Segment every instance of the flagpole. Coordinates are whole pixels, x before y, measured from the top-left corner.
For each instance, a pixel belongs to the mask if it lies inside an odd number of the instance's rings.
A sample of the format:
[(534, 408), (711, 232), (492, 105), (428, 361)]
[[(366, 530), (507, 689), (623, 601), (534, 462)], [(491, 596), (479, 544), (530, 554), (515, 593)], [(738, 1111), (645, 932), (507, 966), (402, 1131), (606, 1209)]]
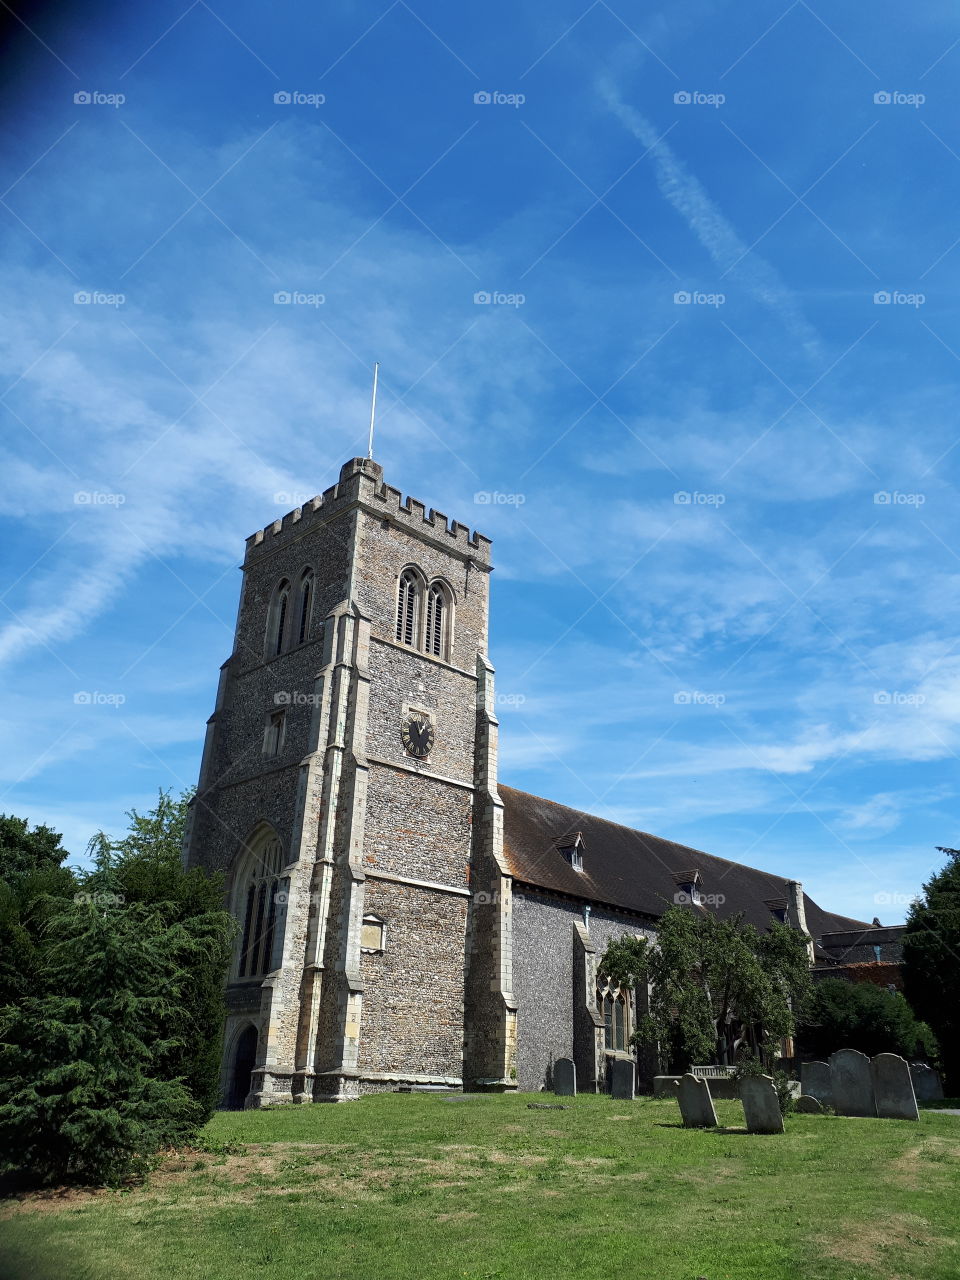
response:
[(374, 366), (374, 370), (372, 396), (369, 432), (368, 452), (367, 456), (369, 460), (373, 458), (373, 452), (374, 430), (379, 363), (377, 361)]

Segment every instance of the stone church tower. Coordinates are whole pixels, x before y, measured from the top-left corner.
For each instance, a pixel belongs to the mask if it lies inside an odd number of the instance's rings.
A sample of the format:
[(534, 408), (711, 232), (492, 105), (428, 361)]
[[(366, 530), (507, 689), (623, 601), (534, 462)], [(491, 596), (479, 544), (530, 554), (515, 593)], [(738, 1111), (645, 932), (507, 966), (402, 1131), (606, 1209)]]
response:
[(216, 709), (208, 724), (200, 780), (186, 845), (186, 863), (225, 872), (231, 909), (240, 927), (230, 978), (224, 1064), (224, 1100), (235, 1105), (344, 1099), (407, 1082), (499, 1089), (515, 1088), (516, 1006), (512, 992), (511, 883), (503, 858), (502, 806), (497, 791), (497, 728), (492, 667), (487, 659), (489, 540), (385, 485), (377, 462), (354, 458), (341, 469), (339, 484), (248, 539), (234, 649), (222, 669)]

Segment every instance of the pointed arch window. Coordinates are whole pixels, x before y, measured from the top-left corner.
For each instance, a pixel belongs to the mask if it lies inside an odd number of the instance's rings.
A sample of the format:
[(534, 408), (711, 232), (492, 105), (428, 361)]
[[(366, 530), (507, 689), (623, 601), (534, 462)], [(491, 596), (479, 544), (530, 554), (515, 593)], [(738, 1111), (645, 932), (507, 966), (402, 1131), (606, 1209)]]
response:
[(422, 591), (422, 585), (418, 574), (411, 568), (407, 568), (400, 576), (398, 591), (396, 622), (396, 641), (413, 647), (419, 644), (420, 614)]
[(237, 973), (238, 978), (258, 978), (280, 966), (281, 961), (289, 879), (280, 876), (283, 858), (280, 840), (274, 834), (249, 854), (248, 869), (240, 887), (238, 904), (242, 930)]
[(630, 1011), (628, 997), (619, 987), (602, 982), (597, 991), (597, 1007), (604, 1021), (604, 1035), (606, 1050), (625, 1052), (629, 1048), (630, 1030)]
[(440, 581), (433, 581), (428, 589), (425, 643), (425, 652), (446, 660), (448, 655), (450, 628), (452, 609), (452, 599), (447, 585)]
[(266, 643), (266, 657), (278, 656), (288, 644), (290, 619), (290, 598), (291, 590), (289, 581), (285, 579), (277, 585), (268, 613)]
[(302, 644), (309, 638), (311, 614), (313, 605), (313, 588), (314, 582), (312, 570), (305, 570), (301, 578), (300, 585), (296, 643)]

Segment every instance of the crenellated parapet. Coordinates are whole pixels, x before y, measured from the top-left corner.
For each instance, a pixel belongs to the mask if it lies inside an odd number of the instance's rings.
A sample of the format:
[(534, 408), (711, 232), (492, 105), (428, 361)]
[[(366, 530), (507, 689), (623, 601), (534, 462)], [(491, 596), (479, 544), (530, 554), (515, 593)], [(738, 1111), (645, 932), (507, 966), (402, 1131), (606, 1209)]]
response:
[(329, 522), (339, 515), (358, 506), (377, 518), (401, 528), (417, 537), (424, 538), (477, 563), (478, 567), (489, 567), (491, 540), (462, 522), (451, 520), (444, 514), (384, 483), (381, 464), (366, 458), (353, 458), (342, 467), (339, 482), (246, 539), (246, 564), (279, 549), (316, 526)]

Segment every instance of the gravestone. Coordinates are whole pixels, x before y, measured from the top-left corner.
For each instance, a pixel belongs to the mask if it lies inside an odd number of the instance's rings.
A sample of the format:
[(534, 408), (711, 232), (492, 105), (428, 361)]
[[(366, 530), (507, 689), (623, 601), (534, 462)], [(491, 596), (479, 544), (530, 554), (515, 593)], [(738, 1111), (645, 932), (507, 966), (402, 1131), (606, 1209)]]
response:
[(620, 1100), (634, 1100), (635, 1094), (635, 1080), (636, 1072), (633, 1060), (613, 1059), (610, 1065), (610, 1094), (612, 1098)]
[(817, 1114), (823, 1114), (823, 1106), (817, 1098), (811, 1095), (801, 1094), (795, 1103), (795, 1108), (798, 1113)]
[(747, 1128), (750, 1133), (784, 1133), (783, 1119), (775, 1086), (772, 1077), (764, 1075), (756, 1077), (747, 1077), (740, 1082), (740, 1092)]
[(577, 1091), (576, 1084), (576, 1067), (573, 1059), (563, 1058), (558, 1058), (554, 1064), (553, 1071), (553, 1092), (558, 1096), (576, 1096)]
[(684, 1127), (716, 1127), (718, 1123), (708, 1084), (705, 1080), (688, 1073), (681, 1078), (677, 1096)]
[(880, 1118), (899, 1118), (919, 1121), (919, 1114), (909, 1066), (905, 1059), (893, 1053), (883, 1053), (872, 1058), (871, 1067), (877, 1113)]
[(838, 1115), (856, 1117), (875, 1117), (877, 1113), (870, 1060), (866, 1055), (852, 1049), (843, 1049), (832, 1054), (829, 1061), (830, 1069), (832, 1104)]
[(800, 1069), (801, 1093), (817, 1099), (822, 1103), (831, 1104), (831, 1081), (829, 1064), (821, 1061), (801, 1063)]
[(913, 1064), (910, 1069), (916, 1099), (926, 1101), (943, 1100), (944, 1094), (941, 1079), (938, 1072), (925, 1064)]

